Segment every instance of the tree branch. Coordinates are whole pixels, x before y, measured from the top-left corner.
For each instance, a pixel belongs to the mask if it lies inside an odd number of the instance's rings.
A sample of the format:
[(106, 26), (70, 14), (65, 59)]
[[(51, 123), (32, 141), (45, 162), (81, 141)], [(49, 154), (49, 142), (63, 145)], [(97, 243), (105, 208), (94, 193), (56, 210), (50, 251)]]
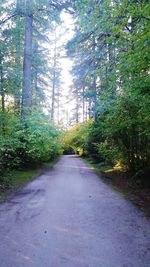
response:
[(15, 13), (13, 14), (8, 17), (7, 17), (0, 21), (0, 25), (4, 24), (6, 22), (14, 17), (19, 16), (17, 15), (19, 14)]

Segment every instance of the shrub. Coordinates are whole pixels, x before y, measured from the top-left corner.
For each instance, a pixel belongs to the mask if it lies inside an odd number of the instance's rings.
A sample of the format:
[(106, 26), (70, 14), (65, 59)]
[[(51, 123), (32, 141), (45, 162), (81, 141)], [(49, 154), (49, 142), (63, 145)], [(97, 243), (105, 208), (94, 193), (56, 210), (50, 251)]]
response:
[(5, 123), (1, 129), (0, 136), (0, 172), (1, 174), (7, 170), (14, 169), (24, 165), (37, 163), (47, 161), (56, 157), (61, 151), (61, 147), (58, 142), (59, 134), (60, 136), (60, 131), (50, 123), (46, 116), (42, 114), (37, 114), (35, 113), (27, 117), (24, 121), (11, 114), (5, 114)]

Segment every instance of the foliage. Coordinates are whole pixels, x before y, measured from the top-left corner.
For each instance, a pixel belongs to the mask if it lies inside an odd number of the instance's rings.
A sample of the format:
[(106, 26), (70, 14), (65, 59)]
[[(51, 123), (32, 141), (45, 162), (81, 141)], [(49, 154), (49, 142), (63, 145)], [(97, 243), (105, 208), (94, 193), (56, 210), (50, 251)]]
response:
[[(75, 19), (76, 29), (74, 37), (67, 45), (68, 53), (74, 60), (74, 66), (72, 71), (74, 84), (71, 89), (75, 108), (75, 116), (74, 120), (78, 123), (64, 135), (63, 142), (65, 147), (71, 147), (84, 153), (88, 153), (98, 161), (105, 160), (114, 164), (117, 161), (133, 172), (143, 170), (149, 166), (150, 158), (150, 98), (149, 94), (150, 74), (149, 66), (150, 58), (150, 48), (149, 44), (150, 30), (149, 23), (150, 19), (149, 14), (150, 3), (146, 1), (137, 2), (126, 0), (120, 1), (100, 0), (68, 1), (63, 0), (53, 1), (44, 0), (40, 1), (6, 1), (1, 2), (2, 21), (0, 21), (2, 28), (0, 35), (0, 94), (1, 108), (0, 119), (1, 123), (0, 136), (0, 169), (2, 173), (5, 169), (16, 168), (22, 165), (47, 160), (57, 155), (61, 149), (58, 143), (59, 132), (39, 110), (39, 108), (44, 111), (50, 107), (49, 114), (53, 118), (54, 106), (59, 104), (59, 96), (60, 72), (58, 57), (57, 38), (55, 30), (60, 21), (59, 16), (64, 6), (68, 9), (72, 6)], [(47, 44), (50, 40), (46, 36), (50, 30), (53, 37), (52, 44), (56, 49), (50, 56), (47, 52)], [(52, 96), (51, 106), (46, 102), (45, 93), (50, 84)], [(29, 112), (25, 112), (27, 107)]]
[(63, 147), (66, 149), (72, 148), (76, 151), (80, 152), (80, 154), (82, 154), (86, 153), (87, 143), (89, 131), (89, 128), (92, 122), (93, 121), (88, 121), (87, 123), (83, 123), (77, 124), (74, 126), (68, 131), (64, 133), (63, 139), (62, 144), (63, 142)]
[(61, 151), (61, 147), (58, 143), (58, 139), (60, 134), (59, 130), (51, 124), (45, 116), (41, 114), (34, 113), (23, 121), (16, 116), (12, 114), (1, 114), (1, 119), (5, 116), (5, 125), (2, 126), (0, 134), (0, 173), (2, 174), (4, 171), (33, 164), (50, 160), (54, 159)]
[[(103, 1), (85, 0), (84, 2), (80, 1), (75, 1), (76, 21), (76, 33), (74, 37), (68, 44), (68, 52), (70, 56), (75, 58), (74, 63), (74, 92), (80, 93), (84, 89), (86, 100), (88, 99), (88, 103), (89, 117), (93, 116), (93, 123), (89, 128), (86, 144), (87, 153), (91, 155), (98, 161), (105, 160), (114, 164), (118, 160), (121, 164), (135, 173), (140, 170), (147, 168), (150, 162), (150, 109), (149, 84), (150, 86), (149, 65), (150, 57), (149, 42), (150, 30), (149, 23), (150, 19), (148, 11), (150, 4), (146, 1), (139, 2), (129, 1)], [(83, 98), (80, 98), (82, 102), (77, 104), (82, 106)]]
[[(60, 14), (64, 1), (54, 1), (40, 0), (34, 1), (30, 0), (24, 1), (20, 0), (14, 1), (7, 1), (5, 0), (0, 2), (1, 8), (1, 16), (0, 23), (1, 27), (0, 38), (0, 98), (1, 105), (0, 118), (0, 174), (12, 169), (17, 169), (21, 167), (53, 159), (60, 153), (61, 148), (58, 142), (60, 132), (49, 119), (50, 118), (51, 102), (50, 96), (52, 92), (52, 80), (58, 88), (58, 81), (60, 77), (60, 70), (54, 64), (53, 46), (56, 38), (54, 36), (57, 25), (60, 24)], [(52, 48), (51, 51), (47, 49), (47, 44), (51, 44)], [(49, 116), (44, 115), (46, 110)], [(58, 55), (55, 55), (56, 62)], [(51, 36), (49, 40), (48, 35)]]

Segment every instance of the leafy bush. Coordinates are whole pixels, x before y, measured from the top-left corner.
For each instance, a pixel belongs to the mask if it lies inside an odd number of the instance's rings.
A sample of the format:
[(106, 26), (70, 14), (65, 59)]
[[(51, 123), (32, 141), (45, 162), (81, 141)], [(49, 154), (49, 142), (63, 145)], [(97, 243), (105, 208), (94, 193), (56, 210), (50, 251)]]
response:
[(26, 153), (27, 161), (37, 162), (40, 161), (46, 161), (51, 159), (55, 157), (59, 154), (60, 150), (60, 146), (58, 143), (59, 131), (52, 125), (50, 123), (47, 119), (47, 118), (42, 115), (38, 115), (34, 114), (32, 116), (28, 117), (25, 123), (24, 131), (25, 131), (23, 136), (26, 144)]
[(3, 123), (0, 134), (0, 174), (7, 170), (17, 168), (20, 166), (47, 161), (56, 157), (61, 151), (61, 147), (58, 141), (59, 136), (61, 132), (48, 121), (47, 117), (42, 114), (37, 114), (35, 113), (27, 117), (24, 121), (11, 114), (5, 114), (5, 124)]
[(69, 131), (64, 133), (63, 141), (62, 141), (64, 149), (67, 149), (71, 148), (76, 151), (78, 151), (80, 155), (86, 154), (87, 148), (87, 144), (89, 132), (89, 128), (92, 123), (92, 122), (90, 119), (88, 122), (84, 123), (80, 123), (72, 127)]
[(66, 139), (65, 143), (77, 150), (83, 151), (87, 154), (94, 158), (95, 161), (100, 162), (105, 161), (112, 164), (119, 162), (122, 166), (127, 168), (134, 173), (135, 173), (148, 167), (150, 162), (150, 116), (149, 118), (150, 110), (150, 100), (149, 96), (136, 91), (137, 92), (130, 92), (130, 90), (126, 90), (126, 92), (118, 95), (112, 102), (108, 102), (105, 106), (105, 110), (100, 112), (95, 121), (91, 121), (74, 126), (66, 135)]

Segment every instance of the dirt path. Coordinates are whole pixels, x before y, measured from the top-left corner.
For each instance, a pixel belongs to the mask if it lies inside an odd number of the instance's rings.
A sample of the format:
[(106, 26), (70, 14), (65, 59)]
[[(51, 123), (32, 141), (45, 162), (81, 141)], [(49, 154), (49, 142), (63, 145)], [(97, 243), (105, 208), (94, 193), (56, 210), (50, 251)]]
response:
[(150, 267), (150, 222), (130, 203), (103, 183), (97, 176), (81, 159), (70, 156), (63, 156), (53, 169), (40, 176), (39, 178), (30, 183), (14, 197), (4, 204), (0, 204), (0, 267)]

